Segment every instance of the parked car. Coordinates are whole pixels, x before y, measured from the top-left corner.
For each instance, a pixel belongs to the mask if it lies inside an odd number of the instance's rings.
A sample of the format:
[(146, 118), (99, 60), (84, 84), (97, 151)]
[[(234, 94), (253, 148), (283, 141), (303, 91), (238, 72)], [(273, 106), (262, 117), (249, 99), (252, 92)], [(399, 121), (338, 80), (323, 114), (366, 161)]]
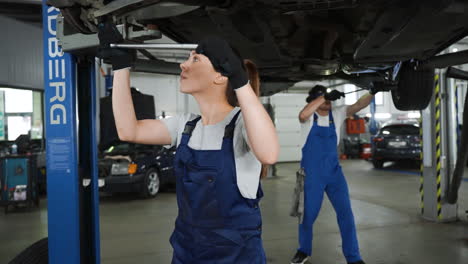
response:
[(99, 177), (104, 180), (104, 185), (101, 190), (108, 193), (127, 192), (134, 192), (138, 193), (145, 198), (150, 198), (156, 196), (162, 188), (171, 185), (175, 185), (175, 177), (173, 167), (173, 162), (175, 154), (175, 148), (168, 149), (162, 146), (135, 144), (122, 142), (113, 145), (101, 153), (99, 159)]
[[(367, 88), (379, 86), (391, 89), (395, 106), (401, 110), (423, 110), (431, 99), (434, 83), (434, 67), (445, 67), (468, 62), (463, 51), (453, 54), (438, 56), (441, 51), (468, 35), (468, 2), (464, 0), (441, 1), (437, 0), (380, 0), (372, 1), (350, 0), (309, 0), (293, 1), (271, 0), (165, 0), (147, 1), (135, 0), (123, 1), (81, 0), (49, 0), (48, 3), (60, 9), (65, 23), (57, 24), (64, 30), (57, 30), (59, 42), (65, 51), (72, 52), (98, 45), (96, 37), (73, 36), (78, 32), (90, 36), (97, 31), (97, 23), (107, 17), (112, 17), (117, 25), (122, 25), (124, 36), (130, 43), (141, 43), (150, 39), (160, 39), (163, 34), (162, 44), (171, 40), (178, 43), (196, 43), (208, 35), (216, 35), (224, 37), (246, 58), (252, 59), (259, 67), (262, 83), (262, 95), (270, 95), (289, 88), (296, 82), (306, 80), (339, 79)], [(135, 63), (135, 70), (159, 73), (181, 74), (178, 64), (170, 61), (174, 53), (149, 50), (152, 53), (143, 53)], [(156, 58), (169, 61), (164, 63)]]
[(421, 140), (419, 126), (416, 122), (398, 122), (384, 125), (373, 139), (372, 150), (372, 160), (374, 168), (383, 168), (384, 163), (387, 161), (394, 161), (411, 160), (420, 162), (421, 144)]

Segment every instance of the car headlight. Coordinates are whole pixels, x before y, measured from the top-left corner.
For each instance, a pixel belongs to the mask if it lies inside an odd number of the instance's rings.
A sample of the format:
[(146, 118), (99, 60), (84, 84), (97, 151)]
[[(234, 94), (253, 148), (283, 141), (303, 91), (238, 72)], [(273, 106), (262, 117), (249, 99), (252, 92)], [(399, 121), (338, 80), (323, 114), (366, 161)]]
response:
[(111, 171), (111, 175), (121, 175), (128, 174), (129, 163), (123, 162), (121, 163), (116, 163), (112, 164)]
[(127, 168), (127, 173), (130, 174), (135, 174), (137, 172), (137, 168), (138, 168), (137, 164), (131, 163), (133, 164), (129, 164)]

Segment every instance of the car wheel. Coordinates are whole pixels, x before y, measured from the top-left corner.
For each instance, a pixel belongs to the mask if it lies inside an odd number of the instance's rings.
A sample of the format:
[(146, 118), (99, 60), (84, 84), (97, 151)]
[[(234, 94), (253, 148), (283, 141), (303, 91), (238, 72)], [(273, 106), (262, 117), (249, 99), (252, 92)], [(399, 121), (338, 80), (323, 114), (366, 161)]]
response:
[(425, 66), (419, 68), (415, 68), (415, 64), (410, 62), (406, 62), (402, 64), (400, 71), (398, 86), (392, 92), (392, 98), (396, 108), (403, 111), (422, 110), (426, 108), (431, 100), (434, 88), (434, 75), (435, 73), (434, 68)]
[(378, 169), (382, 169), (384, 164), (384, 161), (382, 160), (373, 160), (373, 163), (372, 161), (374, 168)]
[(143, 186), (142, 195), (145, 198), (150, 198), (154, 197), (159, 193), (161, 182), (159, 176), (158, 170), (154, 168), (150, 168), (146, 173), (144, 178), (144, 182)]
[(12, 260), (8, 263), (11, 264), (48, 264), (48, 238), (45, 238), (38, 241), (27, 248), (18, 255)]

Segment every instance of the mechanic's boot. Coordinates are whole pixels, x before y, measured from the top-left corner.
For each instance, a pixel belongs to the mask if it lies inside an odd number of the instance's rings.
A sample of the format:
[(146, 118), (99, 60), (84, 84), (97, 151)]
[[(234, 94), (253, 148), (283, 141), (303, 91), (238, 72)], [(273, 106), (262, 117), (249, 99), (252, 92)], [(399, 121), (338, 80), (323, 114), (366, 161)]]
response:
[(348, 261), (348, 264), (365, 264), (365, 262), (361, 260), (360, 261), (354, 262), (349, 263)]
[(291, 264), (304, 264), (308, 260), (308, 256), (304, 253), (298, 250), (294, 256), (291, 260)]

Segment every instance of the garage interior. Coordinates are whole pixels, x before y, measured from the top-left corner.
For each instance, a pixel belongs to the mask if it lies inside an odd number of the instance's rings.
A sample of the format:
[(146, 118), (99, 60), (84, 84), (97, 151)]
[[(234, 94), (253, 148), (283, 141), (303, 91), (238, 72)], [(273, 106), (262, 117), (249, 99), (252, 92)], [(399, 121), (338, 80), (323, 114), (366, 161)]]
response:
[[(0, 159), (25, 158), (30, 170), (27, 185), (32, 184), (38, 189), (25, 191), (19, 184), (16, 191), (26, 196), (23, 203), (7, 203), (11, 200), (22, 201), (21, 195), (8, 197), (5, 182), (8, 172), (2, 162), (0, 203), (5, 209), (0, 212), (0, 263), (43, 263), (39, 262), (14, 262), (15, 258), (33, 244), (57, 231), (50, 225), (61, 225), (73, 218), (64, 208), (80, 208), (80, 221), (76, 223), (82, 232), (89, 232), (85, 238), (78, 233), (58, 234), (68, 242), (63, 248), (89, 247), (80, 263), (122, 264), (127, 263), (171, 263), (172, 248), (169, 242), (177, 212), (175, 186), (160, 178), (154, 193), (142, 194), (138, 186), (130, 192), (106, 189), (112, 179), (103, 177), (102, 173), (113, 173), (114, 166), (106, 172), (98, 166), (113, 159), (114, 152), (125, 146), (126, 156), (140, 147), (109, 141), (115, 130), (109, 117), (112, 72), (110, 66), (97, 59), (89, 63), (90, 69), (74, 65), (76, 72), (96, 81), (87, 95), (91, 98), (89, 105), (75, 105), (69, 109), (81, 115), (94, 115), (94, 125), (75, 131), (80, 136), (94, 129), (96, 134), (85, 139), (82, 144), (95, 144), (95, 164), (87, 164), (99, 174), (99, 179), (80, 176), (73, 186), (79, 186), (85, 201), (80, 205), (68, 195), (68, 185), (76, 179), (67, 179), (61, 182), (54, 178), (52, 184), (47, 171), (59, 168), (60, 159), (47, 152), (48, 141), (55, 137), (48, 138), (48, 115), (53, 118), (52, 97), (47, 95), (47, 76), (59, 76), (61, 72), (46, 70), (50, 59), (43, 54), (48, 48), (44, 39), (43, 9), (41, 2), (32, 0), (19, 3), (12, 1), (0, 1), (0, 26), (7, 35), (0, 45)], [(465, 264), (468, 260), (468, 182), (467, 163), (462, 169), (461, 183), (455, 205), (447, 201), (460, 148), (466, 150), (462, 136), (465, 102), (468, 86), (467, 74), (468, 62), (435, 70), (434, 94), (427, 108), (421, 110), (403, 111), (396, 108), (390, 91), (377, 93), (374, 102), (343, 125), (339, 147), (340, 162), (348, 183), (362, 256), (366, 263), (392, 264), (435, 263)], [(347, 79), (297, 81), (281, 91), (260, 98), (272, 117), (278, 134), (281, 149), (278, 162), (269, 169), (268, 177), (261, 182), (265, 194), (260, 204), (263, 220), (263, 243), (268, 263), (288, 263), (298, 245), (298, 219), (289, 215), (304, 139), (297, 114), (304, 106), (309, 89), (318, 84), (347, 93), (345, 98), (335, 101), (334, 107), (354, 104), (366, 91)], [(141, 109), (136, 111), (139, 118), (169, 118), (185, 113), (198, 113), (197, 102), (190, 96), (179, 92), (179, 75), (162, 73), (159, 67), (155, 73), (145, 69), (131, 73), (131, 85), (134, 89), (134, 100), (142, 100)], [(326, 197), (314, 226), (314, 254), (307, 263), (345, 263), (341, 247), (341, 239), (334, 210)], [(384, 158), (377, 160), (373, 149), (387, 126), (399, 126), (408, 125), (419, 130), (410, 136), (417, 138), (417, 159), (388, 160)], [(148, 50), (157, 58), (181, 63), (187, 56), (187, 51)], [(468, 50), (468, 37), (459, 40), (441, 51), (440, 55)], [(158, 147), (143, 150), (166, 160), (169, 168), (173, 151)], [(166, 36), (151, 42), (177, 44)], [(89, 85), (70, 75), (63, 80)], [(54, 254), (49, 240), (45, 244), (50, 256)], [(56, 259), (48, 258), (51, 264), (62, 264)], [(76, 160), (82, 160), (83, 156), (75, 156)], [(56, 167), (51, 166), (52, 161), (57, 161)], [(355, 132), (353, 126), (362, 126)], [(65, 196), (61, 202), (59, 194)]]
[[(400, 165), (391, 165), (383, 170), (375, 170), (368, 161), (348, 160), (342, 163), (348, 182), (363, 258), (378, 263), (464, 263), (467, 258), (467, 225), (466, 208), (468, 191), (465, 184), (460, 193), (460, 204), (459, 221), (448, 224), (434, 223), (420, 218), (419, 211), (419, 176), (415, 173), (405, 172)], [(140, 200), (128, 195), (113, 197), (101, 197), (100, 211), (101, 215), (101, 231), (102, 263), (112, 263), (119, 264), (135, 262), (142, 263), (170, 263), (172, 256), (172, 248), (168, 242), (172, 231), (177, 210), (174, 205), (176, 201), (174, 192), (162, 192), (153, 200)], [(263, 240), (268, 263), (288, 263), (292, 253), (297, 247), (297, 219), (289, 216), (291, 193), (295, 183), (294, 175), (299, 164), (291, 162), (278, 164), (276, 177), (267, 179), (262, 182), (266, 195), (261, 205), (264, 222)], [(29, 245), (47, 235), (47, 209), (45, 200), (41, 204), (41, 208), (32, 212), (13, 214), (1, 218), (1, 235), (11, 242), (2, 244), (1, 254), (10, 260)], [(315, 226), (316, 242), (313, 249), (319, 253), (311, 259), (310, 263), (343, 263), (340, 236), (334, 211), (329, 201), (325, 199)]]

